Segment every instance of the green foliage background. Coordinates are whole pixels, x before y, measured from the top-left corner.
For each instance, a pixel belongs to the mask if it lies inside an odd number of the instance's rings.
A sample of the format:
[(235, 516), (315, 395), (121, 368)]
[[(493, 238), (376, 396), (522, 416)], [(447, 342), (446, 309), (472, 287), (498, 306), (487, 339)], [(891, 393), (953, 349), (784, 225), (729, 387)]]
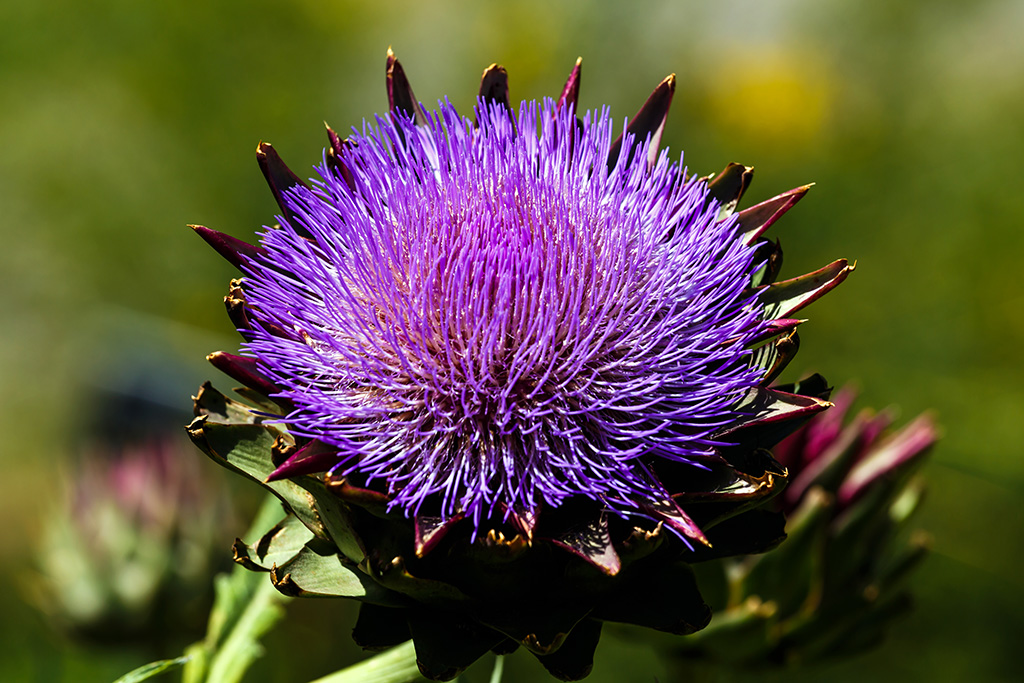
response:
[[(772, 231), (787, 251), (784, 273), (796, 274), (843, 256), (858, 260), (858, 270), (839, 290), (810, 309), (798, 365), (862, 387), (864, 405), (899, 405), (904, 419), (932, 408), (946, 434), (927, 469), (931, 494), (919, 523), (934, 534), (934, 555), (917, 575), (917, 611), (896, 626), (884, 648), (856, 661), (815, 669), (797, 680), (1014, 680), (1023, 621), (1024, 417), (1024, 297), (1019, 282), (1024, 246), (1024, 210), (1017, 186), (1024, 149), (1024, 4), (1011, 0), (887, 0), (545, 1), (332, 2), (325, 0), (17, 2), (0, 2), (0, 321), (1, 528), (0, 679), (15, 681), (104, 681), (165, 652), (86, 648), (63, 641), (25, 604), (24, 580), (39, 522), (58, 496), (53, 474), (76, 447), (90, 395), (98, 388), (123, 387), (125, 366), (149, 363), (166, 370), (151, 391), (187, 412), (191, 390), (216, 373), (202, 362), (206, 352), (237, 347), (220, 302), (233, 271), (184, 226), (196, 222), (249, 239), (277, 210), (253, 159), (256, 142), (270, 140), (299, 175), (309, 175), (324, 146), (323, 118), (339, 132), (386, 108), (383, 67), (386, 47), (393, 44), (422, 101), (448, 96), (464, 112), (471, 106), (481, 70), (495, 60), (508, 67), (514, 99), (556, 95), (577, 55), (585, 56), (581, 107), (609, 105), (618, 117), (630, 116), (666, 73), (677, 72), (679, 83), (665, 141), (703, 175), (738, 160), (758, 168), (747, 204), (814, 180), (818, 187)], [(251, 680), (300, 681), (321, 675), (359, 656), (347, 639), (354, 612), (335, 602), (300, 604), (270, 641), (266, 667)], [(644, 644), (607, 638), (600, 648), (593, 681), (670, 680)], [(515, 656), (505, 680), (525, 680), (539, 670), (528, 657)]]

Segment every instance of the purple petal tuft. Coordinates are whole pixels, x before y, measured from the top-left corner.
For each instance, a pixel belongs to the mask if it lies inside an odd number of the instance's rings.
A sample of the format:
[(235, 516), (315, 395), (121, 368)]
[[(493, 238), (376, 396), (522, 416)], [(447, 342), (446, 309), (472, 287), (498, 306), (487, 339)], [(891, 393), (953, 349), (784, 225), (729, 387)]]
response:
[[(509, 508), (517, 520), (575, 497), (589, 498), (622, 515), (637, 514), (646, 502), (669, 498), (647, 464), (659, 458), (685, 464), (715, 454), (724, 430), (745, 418), (735, 407), (761, 381), (764, 371), (751, 363), (750, 345), (766, 332), (765, 307), (748, 286), (758, 250), (740, 240), (736, 216), (719, 220), (719, 206), (708, 198), (708, 183), (693, 180), (656, 145), (661, 122), (623, 140), (636, 154), (606, 166), (616, 127), (606, 111), (577, 113), (552, 101), (525, 104), (512, 117), (501, 72), (496, 69), (476, 112), (479, 128), (445, 103), (419, 127), (410, 118), (382, 117), (352, 134), (344, 156), (351, 183), (325, 166), (311, 188), (295, 183), (285, 194), (281, 228), (263, 234), (265, 255), (246, 266), (246, 296), (255, 320), (246, 349), (296, 408), (283, 419), (294, 434), (322, 440), (338, 450), (332, 478), (355, 475), (388, 493), (391, 507), (414, 517), (426, 503), (431, 515), (489, 517)], [(700, 540), (701, 535), (677, 508), (670, 521), (679, 533)]]

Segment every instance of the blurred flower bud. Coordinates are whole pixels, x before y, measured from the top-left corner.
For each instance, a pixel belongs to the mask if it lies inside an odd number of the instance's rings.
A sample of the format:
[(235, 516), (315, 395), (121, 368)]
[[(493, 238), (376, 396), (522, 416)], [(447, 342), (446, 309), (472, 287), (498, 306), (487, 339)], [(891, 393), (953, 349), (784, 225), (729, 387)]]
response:
[(674, 644), (675, 663), (684, 670), (702, 662), (719, 667), (793, 665), (820, 659), (853, 655), (879, 643), (891, 618), (909, 609), (910, 599), (905, 580), (926, 554), (930, 538), (921, 531), (907, 532), (908, 520), (923, 498), (923, 483), (915, 475), (938, 434), (932, 418), (924, 414), (898, 430), (890, 430), (892, 414), (864, 409), (851, 420), (845, 419), (856, 393), (847, 387), (836, 396), (834, 408), (816, 416), (772, 450), (777, 460), (788, 467), (791, 483), (772, 503), (787, 513), (787, 540), (769, 554), (724, 559), (698, 567), (702, 588), (717, 584), (721, 589), (718, 596), (705, 592), (715, 611), (711, 624), (704, 631)]
[(60, 627), (86, 640), (116, 643), (135, 642), (161, 643), (178, 638), (191, 639), (202, 633), (212, 595), (212, 577), (224, 557), (224, 543), (217, 533), (231, 512), (225, 495), (202, 471), (194, 452), (177, 438), (165, 437), (148, 442), (114, 448), (94, 447), (86, 451), (66, 478), (63, 508), (46, 516), (37, 559), (40, 571), (33, 586), (40, 604)]

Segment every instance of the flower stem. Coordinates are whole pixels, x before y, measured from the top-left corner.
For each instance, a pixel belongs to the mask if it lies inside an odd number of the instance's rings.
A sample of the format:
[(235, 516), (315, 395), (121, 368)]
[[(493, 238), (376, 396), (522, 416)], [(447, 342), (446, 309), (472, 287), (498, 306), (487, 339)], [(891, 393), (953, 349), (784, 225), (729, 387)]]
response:
[(500, 683), (503, 675), (504, 661), (504, 655), (496, 655), (495, 661), (490, 680), (490, 683)]
[[(231, 573), (215, 577), (216, 600), (210, 615), (207, 636), (203, 641), (192, 646), (185, 652), (189, 657), (183, 673), (183, 683), (237, 683), (262, 652), (259, 641), (284, 615), (284, 605), (290, 600), (275, 589), (266, 574), (251, 571), (236, 565)], [(270, 530), (283, 514), (279, 501), (268, 495), (246, 536), (257, 538)]]
[(275, 625), (284, 615), (284, 597), (265, 576), (260, 576), (261, 580), (251, 597), (236, 625), (227, 637), (214, 657), (209, 670), (208, 680), (232, 683), (239, 681), (252, 663), (262, 655), (262, 648), (258, 645), (259, 639)]
[(392, 648), (359, 663), (318, 679), (311, 683), (419, 683), (427, 680), (420, 672), (416, 662), (415, 650), (412, 640)]

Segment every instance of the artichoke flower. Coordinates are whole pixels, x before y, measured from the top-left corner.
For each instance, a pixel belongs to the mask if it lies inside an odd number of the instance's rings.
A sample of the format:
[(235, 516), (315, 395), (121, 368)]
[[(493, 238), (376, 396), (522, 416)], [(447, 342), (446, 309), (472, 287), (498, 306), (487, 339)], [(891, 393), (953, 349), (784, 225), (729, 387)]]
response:
[[(766, 665), (794, 666), (813, 661), (854, 655), (878, 644), (892, 620), (911, 606), (905, 579), (926, 555), (930, 540), (926, 532), (908, 530), (910, 517), (922, 500), (924, 485), (916, 474), (937, 437), (937, 428), (929, 415), (922, 415), (897, 430), (891, 430), (892, 413), (862, 410), (851, 420), (845, 418), (857, 393), (846, 387), (835, 398), (835, 408), (815, 417), (774, 449), (774, 456), (789, 469), (790, 485), (769, 504), (787, 514), (787, 541), (767, 555), (729, 558), (702, 566), (698, 573), (704, 586), (721, 586), (712, 622), (706, 630), (673, 646), (677, 664), (684, 670), (701, 663), (763, 671)], [(805, 387), (814, 394), (820, 387)]]
[(47, 517), (37, 552), (38, 575), (32, 585), (38, 603), (60, 628), (81, 639), (109, 643), (149, 643), (155, 646), (176, 640), (187, 641), (202, 631), (212, 596), (211, 576), (223, 566), (219, 525), (231, 512), (223, 494), (202, 477), (198, 463), (190, 454), (191, 447), (179, 438), (166, 437), (119, 447), (93, 447), (68, 476), (64, 509)]
[(782, 250), (761, 234), (808, 192), (806, 185), (739, 211), (753, 169), (734, 163), (715, 176), (697, 177), (659, 148), (676, 79), (665, 78), (629, 123), (615, 124), (607, 110), (578, 111), (581, 66), (578, 60), (558, 98), (512, 106), (505, 69), (493, 64), (483, 72), (474, 118), (463, 117), (445, 100), (433, 111), (418, 103), (401, 64), (389, 50), (385, 69), (389, 111), (343, 139), (331, 129), (318, 178), (307, 184), (289, 169), (270, 145), (260, 143), (256, 157), (282, 212), (256, 245), (198, 225), (194, 230), (242, 272), (224, 301), (243, 339), (243, 356), (217, 352), (208, 359), (242, 385), (239, 402), (205, 384), (196, 397), (190, 436), (212, 459), (255, 480), (279, 496), (287, 513), (272, 533), (234, 548), (237, 562), (264, 572), (288, 595), (343, 596), (363, 601), (353, 636), (366, 649), (383, 648), (413, 638), (421, 671), (432, 680), (449, 680), (483, 654), (525, 647), (556, 677), (572, 681), (588, 675), (603, 622), (628, 622), (676, 634), (694, 633), (711, 619), (689, 564), (714, 557), (767, 550), (783, 538), (783, 517), (756, 508), (782, 488), (787, 472), (766, 450), (830, 403), (818, 397), (771, 385), (798, 348), (795, 313), (840, 283), (853, 268), (844, 259), (804, 276), (777, 282)]

